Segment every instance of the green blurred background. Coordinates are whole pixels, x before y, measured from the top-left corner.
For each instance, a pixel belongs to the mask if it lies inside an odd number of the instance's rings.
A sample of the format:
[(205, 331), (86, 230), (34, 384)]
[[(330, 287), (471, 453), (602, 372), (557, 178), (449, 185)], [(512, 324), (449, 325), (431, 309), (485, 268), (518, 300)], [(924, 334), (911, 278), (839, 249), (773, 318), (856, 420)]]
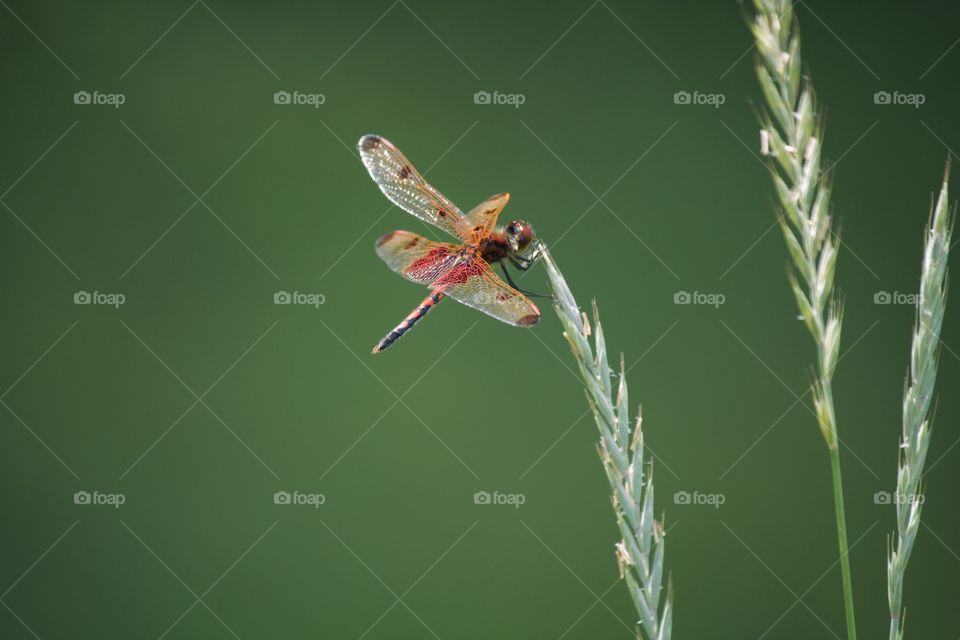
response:
[[(786, 283), (784, 244), (774, 224), (771, 182), (757, 155), (756, 87), (744, 7), (733, 2), (352, 2), (4, 3), (0, 13), (3, 78), (0, 237), (3, 243), (2, 440), (3, 506), (0, 636), (7, 638), (201, 637), (470, 638), (627, 638), (635, 620), (612, 553), (617, 535), (586, 402), (551, 310), (533, 331), (515, 329), (447, 302), (394, 347), (376, 358), (368, 350), (426, 294), (386, 269), (372, 250), (374, 238), (391, 229), (424, 227), (385, 201), (356, 157), (355, 140), (369, 131), (389, 137), (447, 195), (465, 209), (499, 190), (514, 196), (504, 216), (526, 217), (551, 247), (581, 304), (597, 298), (611, 348), (626, 354), (632, 403), (643, 403), (647, 444), (655, 457), (657, 504), (669, 528), (666, 562), (675, 584), (675, 637), (828, 638), (843, 635), (843, 619), (828, 458), (806, 394), (813, 352)], [(875, 305), (874, 294), (916, 291), (925, 221), (951, 145), (959, 145), (957, 11), (934, 3), (879, 2), (865, 7), (819, 1), (798, 3), (805, 59), (827, 113), (826, 156), (837, 163), (833, 206), (844, 232), (837, 282), (846, 302), (842, 360), (835, 381), (858, 617), (862, 638), (886, 635), (885, 555), (895, 511), (873, 497), (894, 487), (902, 389), (914, 310), (907, 304)], [(907, 637), (952, 639), (960, 635), (960, 522), (956, 511), (960, 310), (947, 311), (922, 529), (906, 581)], [(877, 91), (924, 94), (922, 107), (874, 104)], [(78, 291), (124, 294), (121, 307), (73, 304)], [(522, 507), (474, 504), (477, 491), (524, 495)], [(679, 291), (723, 294), (723, 306), (673, 304)], [(73, 503), (77, 491), (124, 495), (122, 507)], [(674, 504), (679, 491), (723, 495), (721, 507)], [(274, 504), (277, 491), (324, 495), (322, 506)], [(273, 304), (277, 291), (324, 295), (319, 306)], [(724, 95), (722, 106), (674, 103), (678, 91)], [(474, 103), (477, 91), (523, 95), (522, 106)], [(123, 105), (73, 103), (77, 91), (124, 95)], [(323, 105), (274, 104), (277, 91), (324, 96)], [(543, 291), (546, 280), (538, 267), (522, 282)]]

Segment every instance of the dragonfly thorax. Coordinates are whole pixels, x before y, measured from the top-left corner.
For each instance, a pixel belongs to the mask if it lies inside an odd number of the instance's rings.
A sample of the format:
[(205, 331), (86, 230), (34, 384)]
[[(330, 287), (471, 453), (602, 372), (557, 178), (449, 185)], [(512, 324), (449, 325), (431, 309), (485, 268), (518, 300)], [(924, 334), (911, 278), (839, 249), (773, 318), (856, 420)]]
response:
[(481, 256), (487, 263), (492, 264), (499, 262), (505, 258), (510, 251), (510, 247), (505, 234), (498, 232), (493, 232), (479, 244), (479, 252)]

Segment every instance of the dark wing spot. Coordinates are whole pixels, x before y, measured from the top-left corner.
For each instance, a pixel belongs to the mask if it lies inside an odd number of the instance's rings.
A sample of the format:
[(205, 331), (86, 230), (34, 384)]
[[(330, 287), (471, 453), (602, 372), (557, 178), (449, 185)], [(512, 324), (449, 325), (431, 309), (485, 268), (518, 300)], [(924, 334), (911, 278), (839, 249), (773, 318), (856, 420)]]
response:
[(521, 326), (531, 326), (535, 325), (539, 322), (540, 318), (540, 313), (534, 313), (523, 317), (518, 320), (518, 324)]
[(365, 151), (370, 151), (376, 148), (380, 145), (382, 140), (379, 136), (373, 135), (367, 135), (362, 138), (360, 144), (361, 149)]
[(479, 233), (484, 228), (480, 225), (478, 225), (474, 227), (473, 231)]
[(379, 247), (391, 240), (395, 233), (396, 232), (388, 232), (380, 237), (375, 244)]
[(414, 247), (418, 244), (420, 239), (418, 236), (414, 236), (404, 247), (406, 249), (410, 249)]
[(442, 208), (437, 207), (437, 214), (439, 218), (444, 218), (447, 216), (447, 212)]
[(400, 180), (405, 180), (410, 176), (411, 170), (409, 166), (405, 165), (398, 170), (398, 176)]

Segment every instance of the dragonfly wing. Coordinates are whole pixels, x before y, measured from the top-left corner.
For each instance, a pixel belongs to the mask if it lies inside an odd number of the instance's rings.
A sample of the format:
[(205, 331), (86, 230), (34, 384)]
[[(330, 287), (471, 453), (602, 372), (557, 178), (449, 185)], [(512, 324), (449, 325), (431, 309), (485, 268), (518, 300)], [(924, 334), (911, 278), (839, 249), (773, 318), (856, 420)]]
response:
[(361, 158), (372, 178), (390, 201), (414, 216), (464, 240), (468, 226), (461, 210), (427, 182), (402, 153), (387, 139), (374, 135), (367, 135), (359, 140), (359, 150)]
[(433, 282), (432, 286), (443, 290), (445, 294), (466, 305), (481, 311), (511, 325), (528, 327), (539, 323), (541, 313), (536, 305), (525, 296), (508, 285), (494, 273), (488, 264), (478, 257), (454, 264), (442, 277)]
[(392, 270), (414, 282), (422, 284), (430, 284), (445, 275), (457, 262), (459, 245), (435, 242), (417, 234), (407, 231), (395, 231), (384, 235), (376, 242), (376, 252)]
[(488, 198), (476, 206), (467, 214), (466, 218), (474, 238), (485, 238), (494, 228), (501, 212), (508, 202), (510, 197), (510, 193), (501, 193)]

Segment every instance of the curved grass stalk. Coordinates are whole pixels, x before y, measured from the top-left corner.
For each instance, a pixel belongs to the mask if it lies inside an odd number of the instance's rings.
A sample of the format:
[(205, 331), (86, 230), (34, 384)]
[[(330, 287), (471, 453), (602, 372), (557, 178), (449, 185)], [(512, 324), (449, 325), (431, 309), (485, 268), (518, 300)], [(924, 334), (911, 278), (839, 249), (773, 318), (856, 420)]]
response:
[[(672, 597), (669, 585), (665, 597), (662, 591), (664, 552), (664, 530), (661, 522), (654, 519), (654, 491), (651, 471), (644, 474), (643, 436), (639, 414), (631, 434), (628, 412), (628, 398), (623, 359), (621, 354), (619, 381), (615, 399), (612, 386), (613, 372), (608, 362), (606, 346), (595, 303), (593, 307), (594, 329), (581, 311), (547, 248), (541, 245), (540, 250), (555, 298), (554, 308), (564, 327), (564, 333), (576, 360), (586, 388), (587, 399), (600, 433), (598, 449), (611, 488), (613, 505), (622, 539), (614, 546), (621, 576), (625, 580), (639, 617), (639, 624), (648, 640), (670, 640), (672, 628)], [(592, 348), (588, 338), (592, 335), (595, 339)]]
[(856, 631), (836, 419), (833, 400), (832, 375), (837, 362), (840, 342), (842, 311), (832, 292), (838, 248), (829, 211), (830, 187), (820, 168), (820, 154), (823, 129), (817, 114), (814, 92), (809, 81), (801, 79), (800, 40), (790, 0), (755, 0), (756, 14), (751, 27), (759, 52), (756, 70), (766, 104), (766, 111), (762, 116), (761, 143), (764, 154), (772, 158), (771, 171), (782, 213), (780, 221), (792, 265), (789, 278), (802, 317), (817, 347), (816, 378), (813, 384), (813, 396), (817, 419), (829, 451), (830, 458), (848, 640), (856, 640)]
[(940, 332), (945, 310), (947, 287), (947, 261), (952, 230), (952, 223), (948, 203), (949, 164), (937, 200), (933, 207), (926, 233), (917, 315), (912, 340), (910, 364), (903, 402), (903, 427), (895, 500), (897, 520), (896, 540), (892, 540), (887, 563), (888, 585), (888, 601), (891, 614), (889, 640), (902, 640), (904, 625), (902, 603), (904, 575), (919, 527), (923, 494), (920, 484), (930, 436), (930, 421), (929, 412), (937, 371)]

